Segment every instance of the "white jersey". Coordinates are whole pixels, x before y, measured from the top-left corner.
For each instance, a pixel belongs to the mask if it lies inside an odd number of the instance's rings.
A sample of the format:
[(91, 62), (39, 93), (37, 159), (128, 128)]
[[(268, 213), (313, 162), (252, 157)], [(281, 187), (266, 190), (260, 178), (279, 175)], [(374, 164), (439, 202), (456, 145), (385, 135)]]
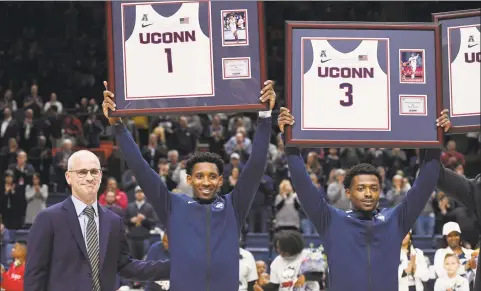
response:
[(457, 291), (468, 291), (470, 290), (469, 283), (467, 279), (459, 275), (455, 276), (457, 277), (451, 278), (447, 277), (439, 278), (436, 281), (434, 287), (434, 291), (445, 291), (449, 289)]
[[(348, 53), (342, 53), (334, 49), (327, 40), (320, 40), (312, 39), (313, 55), (313, 63), (308, 72), (304, 74), (302, 86), (303, 92), (303, 110), (302, 125), (303, 129), (322, 130), (354, 130), (385, 131), (390, 130), (390, 103), (389, 76), (380, 67), (377, 54), (378, 40), (363, 40), (357, 48)], [(380, 58), (386, 58), (383, 54)]]
[(417, 60), (419, 56), (420, 55), (415, 55), (417, 56), (411, 56), (408, 61), (409, 61), (410, 65), (412, 68), (416, 68), (417, 66)]
[(300, 254), (295, 257), (286, 259), (279, 255), (275, 258), (271, 264), (270, 269), (270, 282), (280, 285), (278, 291), (305, 291), (306, 289), (310, 291), (319, 291), (320, 289), (318, 282), (308, 281), (303, 287), (295, 288), (294, 286), (297, 281), (297, 278), (300, 274), (300, 270), (303, 260), (309, 256), (311, 252), (305, 248)]
[(465, 27), (460, 28), (460, 46), (459, 51), (454, 60), (451, 59), (451, 49), (450, 34), (448, 33), (449, 60), (450, 66), (449, 72), (451, 105), (451, 116), (459, 116), (480, 115), (480, 105), (481, 90), (480, 92), (481, 65), (480, 61), (481, 57), (481, 49), (480, 34), (479, 27), (479, 23), (477, 26)]
[(248, 282), (259, 280), (258, 279), (257, 269), (255, 261), (253, 254), (241, 248), (239, 249), (241, 258), (240, 257), (239, 276), (239, 291), (248, 291)]
[[(137, 98), (147, 99), (173, 97), (188, 97), (213, 96), (213, 72), (211, 39), (205, 35), (201, 29), (199, 21), (199, 3), (195, 2), (184, 3), (175, 14), (169, 17), (160, 16), (150, 5), (136, 5), (136, 23), (132, 34), (124, 44), (125, 76), (126, 98)], [(148, 15), (148, 21), (142, 21), (143, 15)], [(170, 5), (165, 3), (160, 5)]]
[(241, 18), (238, 20), (238, 24), (241, 29), (245, 28), (244, 27), (244, 22), (243, 18)]
[(231, 19), (230, 21), (229, 19), (229, 26), (231, 31), (234, 32), (237, 30), (237, 26), (236, 21), (235, 19)]

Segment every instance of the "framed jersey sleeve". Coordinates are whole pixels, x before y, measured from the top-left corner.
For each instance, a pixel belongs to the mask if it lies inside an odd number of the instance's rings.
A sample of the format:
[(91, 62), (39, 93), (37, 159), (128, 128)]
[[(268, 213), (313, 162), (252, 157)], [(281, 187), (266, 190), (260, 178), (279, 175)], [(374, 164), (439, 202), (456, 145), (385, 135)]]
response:
[(379, 147), (439, 147), (442, 143), (442, 132), (436, 128), (435, 121), (442, 108), (439, 26), (434, 24), (376, 24), (362, 23), (286, 22), (286, 99), (288, 107), (296, 119), (296, 123), (287, 129), (286, 143), (301, 146), (340, 147), (344, 146)]
[(442, 41), (443, 79), (443, 99), (444, 103), (450, 110), (450, 118), (453, 126), (452, 132), (472, 132), (480, 130), (481, 86), (481, 34), (480, 29), (481, 9), (432, 14), (433, 20), (441, 26)]
[(106, 3), (107, 23), (108, 73), (109, 88), (115, 93), (117, 109), (112, 116), (155, 115), (168, 113), (250, 111), (265, 110), (266, 106), (259, 101), (259, 92), (266, 78), (265, 43), (262, 2), (172, 1), (119, 2), (113, 1)]

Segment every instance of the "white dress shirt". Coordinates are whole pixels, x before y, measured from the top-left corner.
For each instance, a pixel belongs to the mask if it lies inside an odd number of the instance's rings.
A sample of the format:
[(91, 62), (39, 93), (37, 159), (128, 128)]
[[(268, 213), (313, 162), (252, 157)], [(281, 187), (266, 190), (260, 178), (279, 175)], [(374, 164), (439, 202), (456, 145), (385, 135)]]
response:
[[(86, 239), (87, 225), (89, 221), (89, 220), (88, 216), (83, 213), (83, 212), (88, 205), (81, 201), (77, 198), (72, 195), (72, 200), (78, 217), (81, 230), (85, 243), (87, 249), (87, 237)], [(98, 240), (99, 242), (99, 223), (98, 208), (98, 204), (96, 200), (92, 205), (93, 208), (95, 213), (94, 219), (97, 227), (97, 232)]]

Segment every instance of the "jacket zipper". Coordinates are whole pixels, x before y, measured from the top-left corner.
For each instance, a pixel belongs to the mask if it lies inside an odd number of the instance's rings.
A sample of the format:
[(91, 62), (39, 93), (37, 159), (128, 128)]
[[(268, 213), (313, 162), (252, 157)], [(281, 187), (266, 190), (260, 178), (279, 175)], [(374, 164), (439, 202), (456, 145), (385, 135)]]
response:
[(207, 215), (206, 224), (207, 222), (206, 229), (206, 251), (207, 255), (206, 282), (206, 291), (210, 291), (211, 290), (210, 286), (211, 274), (211, 255), (210, 244), (211, 216), (211, 206), (209, 203), (207, 206)]
[(367, 246), (368, 264), (368, 290), (371, 291), (372, 291), (372, 277), (371, 258), (371, 240), (373, 223), (371, 220), (368, 224)]

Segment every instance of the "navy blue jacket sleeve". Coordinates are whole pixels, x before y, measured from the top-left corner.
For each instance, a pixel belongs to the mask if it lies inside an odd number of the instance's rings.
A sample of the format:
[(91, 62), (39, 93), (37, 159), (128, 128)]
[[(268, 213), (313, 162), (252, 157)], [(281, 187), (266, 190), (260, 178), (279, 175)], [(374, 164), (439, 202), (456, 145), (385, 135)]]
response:
[(27, 243), (27, 248), (29, 249), (29, 253), (27, 259), (24, 277), (24, 289), (34, 291), (43, 291), (47, 290), (47, 286), (49, 274), (53, 244), (53, 231), (51, 222), (47, 211), (42, 211), (37, 216), (28, 234)]
[(119, 259), (117, 266), (119, 275), (123, 278), (128, 280), (143, 281), (149, 281), (168, 280), (170, 276), (170, 263), (168, 260), (164, 261), (159, 260), (153, 261), (147, 261), (135, 260), (131, 257), (126, 236), (121, 219), (119, 219), (120, 227), (120, 234), (119, 236), (121, 240), (120, 245), (121, 245)]
[(293, 185), (296, 191), (299, 200), (304, 211), (314, 225), (316, 229), (321, 236), (327, 229), (331, 221), (331, 211), (329, 206), (324, 197), (326, 197), (323, 188), (319, 189), (312, 182), (309, 175), (306, 170), (304, 161), (300, 153), (299, 149), (291, 147), (286, 147), (285, 149), (287, 156), (287, 161)]
[(236, 214), (239, 230), (241, 230), (259, 186), (267, 163), (268, 149), (270, 138), (272, 121), (272, 117), (262, 118), (264, 117), (258, 117), (258, 123), (253, 140), (252, 153), (244, 167), (234, 188), (230, 194), (232, 197), (233, 204)]
[(468, 179), (463, 176), (457, 174), (451, 170), (444, 167), (442, 167), (437, 185), (438, 189), (457, 201), (459, 202), (472, 211), (477, 214), (477, 218), (481, 217), (481, 213), (477, 210), (481, 210), (481, 175), (479, 175), (474, 179)]
[[(161, 251), (162, 251), (161, 243), (155, 243), (150, 246), (146, 256), (146, 261), (153, 261), (161, 259), (159, 253)], [(144, 290), (147, 291), (162, 291), (162, 287), (157, 284), (157, 283), (150, 281), (146, 283)]]
[(160, 177), (149, 165), (142, 156), (142, 155), (138, 146), (135, 142), (130, 133), (123, 124), (118, 124), (114, 126), (114, 131), (117, 143), (124, 155), (128, 166), (133, 171), (134, 175), (148, 200), (153, 207), (162, 225), (166, 226), (170, 211), (171, 193), (169, 192), (167, 187)]
[(397, 218), (402, 231), (403, 238), (410, 230), (435, 189), (438, 179), (441, 165), (440, 161), (441, 149), (420, 149), (420, 162), (421, 166), (419, 174), (412, 187), (408, 192), (402, 202), (393, 210)]

